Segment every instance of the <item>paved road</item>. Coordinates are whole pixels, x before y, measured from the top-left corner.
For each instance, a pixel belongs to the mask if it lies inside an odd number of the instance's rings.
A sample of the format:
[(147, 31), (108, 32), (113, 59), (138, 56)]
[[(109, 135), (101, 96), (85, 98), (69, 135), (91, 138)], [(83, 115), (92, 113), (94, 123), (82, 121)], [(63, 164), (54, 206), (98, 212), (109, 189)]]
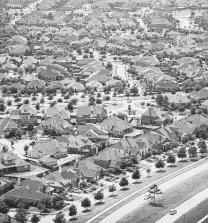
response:
[[(100, 221), (99, 222), (102, 223), (113, 223), (118, 221), (128, 214), (136, 209), (146, 202), (144, 199), (144, 195), (146, 194), (142, 194), (126, 204), (109, 215)], [(164, 183), (160, 185), (161, 190), (165, 192), (167, 190), (180, 183), (201, 172), (208, 169), (208, 162), (207, 162), (190, 170), (169, 180)], [(88, 221), (87, 222), (87, 223), (96, 222), (96, 216), (94, 218)], [(97, 219), (100, 215), (100, 213), (97, 217)]]
[[(206, 189), (200, 192), (183, 203), (174, 209), (178, 210), (176, 211), (178, 212), (174, 215), (170, 215), (169, 213), (164, 216), (155, 223), (162, 223), (166, 222), (171, 223), (175, 222), (176, 220), (180, 218), (189, 211), (198, 205), (203, 201), (207, 199), (208, 199), (208, 188), (206, 188)], [(189, 223), (191, 223), (190, 220)]]

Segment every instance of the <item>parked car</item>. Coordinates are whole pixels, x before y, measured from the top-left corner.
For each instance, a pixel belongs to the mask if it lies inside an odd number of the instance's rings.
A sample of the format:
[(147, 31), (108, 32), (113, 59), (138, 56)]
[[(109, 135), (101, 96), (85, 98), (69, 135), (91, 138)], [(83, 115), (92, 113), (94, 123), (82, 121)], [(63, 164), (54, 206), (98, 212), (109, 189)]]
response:
[(170, 210), (169, 214), (171, 215), (175, 215), (177, 212), (177, 210), (175, 209), (171, 209), (173, 210)]
[(144, 200), (147, 200), (151, 198), (152, 197), (151, 194), (147, 194), (146, 196), (145, 194)]

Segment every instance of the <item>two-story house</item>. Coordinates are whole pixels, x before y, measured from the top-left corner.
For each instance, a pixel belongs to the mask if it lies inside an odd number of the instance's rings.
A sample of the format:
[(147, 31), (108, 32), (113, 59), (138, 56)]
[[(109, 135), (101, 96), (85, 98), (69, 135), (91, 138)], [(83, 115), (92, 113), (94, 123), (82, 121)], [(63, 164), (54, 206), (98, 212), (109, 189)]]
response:
[(11, 152), (7, 152), (5, 153), (1, 153), (0, 156), (0, 175), (3, 174), (16, 173), (20, 172), (29, 171), (30, 169), (30, 164), (19, 158), (18, 156)]
[(76, 118), (78, 123), (99, 123), (103, 121), (107, 116), (107, 112), (103, 106), (79, 106), (77, 109), (77, 113)]
[(49, 68), (47, 68), (47, 69), (39, 73), (38, 76), (41, 80), (43, 80), (47, 82), (59, 81), (64, 79), (64, 76), (59, 72), (53, 69)]
[(11, 111), (10, 115), (11, 119), (12, 120), (19, 124), (23, 126), (25, 126), (29, 123), (37, 124), (37, 113), (36, 109), (31, 106), (27, 104), (23, 104), (18, 110), (15, 110)]

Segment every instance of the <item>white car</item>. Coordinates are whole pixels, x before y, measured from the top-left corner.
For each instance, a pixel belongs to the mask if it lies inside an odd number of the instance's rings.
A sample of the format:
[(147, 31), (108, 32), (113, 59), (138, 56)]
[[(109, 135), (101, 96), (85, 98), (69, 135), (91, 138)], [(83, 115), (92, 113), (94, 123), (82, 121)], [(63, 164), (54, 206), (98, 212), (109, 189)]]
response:
[(146, 196), (145, 194), (144, 200), (147, 200), (151, 198), (151, 194), (147, 194)]
[(175, 209), (171, 209), (173, 210), (170, 210), (169, 214), (171, 215), (175, 215), (177, 212), (177, 210)]

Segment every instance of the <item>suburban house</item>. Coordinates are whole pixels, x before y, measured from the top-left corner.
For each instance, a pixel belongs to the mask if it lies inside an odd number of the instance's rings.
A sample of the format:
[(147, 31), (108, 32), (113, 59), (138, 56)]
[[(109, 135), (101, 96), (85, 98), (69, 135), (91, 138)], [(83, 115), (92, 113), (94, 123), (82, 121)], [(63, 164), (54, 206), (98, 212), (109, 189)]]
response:
[(93, 130), (91, 129), (89, 130), (82, 135), (88, 138), (88, 139), (95, 143), (102, 142), (100, 141), (105, 141), (109, 140), (109, 136), (107, 135), (100, 135)]
[(93, 157), (94, 161), (95, 164), (102, 167), (102, 168), (107, 169), (115, 170), (116, 168), (120, 168), (121, 163), (123, 163), (127, 159), (129, 158), (129, 154), (124, 151), (120, 150), (116, 148), (117, 149), (112, 148), (108, 148), (100, 152), (95, 156)]
[(27, 85), (27, 89), (32, 90), (42, 91), (45, 87), (45, 86), (44, 82), (38, 79), (39, 80), (34, 80), (30, 81)]
[(36, 129), (38, 132), (43, 133), (49, 133), (50, 135), (54, 130), (56, 134), (68, 134), (72, 132), (73, 128), (73, 126), (67, 121), (58, 116), (52, 116), (45, 121), (40, 124)]
[(90, 182), (95, 182), (101, 178), (103, 172), (103, 168), (100, 166), (96, 164), (93, 161), (86, 159), (85, 160), (79, 161), (74, 169), (76, 171), (80, 171), (81, 175), (84, 179), (86, 179)]
[(14, 121), (18, 124), (23, 125), (21, 126), (26, 126), (28, 123), (37, 124), (37, 113), (36, 109), (32, 107), (33, 106), (27, 104), (23, 104), (19, 109), (11, 111), (10, 113), (10, 117), (12, 121)]
[(120, 151), (123, 151), (124, 154), (128, 154), (130, 156), (134, 157), (138, 157), (140, 159), (145, 156), (146, 152), (147, 152), (146, 145), (145, 143), (135, 139), (131, 137), (123, 137), (125, 138), (121, 139), (115, 144), (111, 146), (112, 148), (117, 149)]
[(204, 100), (208, 99), (208, 88), (204, 88), (198, 91), (195, 91), (191, 93), (190, 93), (188, 97), (192, 100)]
[(34, 148), (30, 149), (27, 153), (27, 156), (31, 158), (35, 158), (39, 159), (44, 157), (45, 156), (49, 156), (55, 159), (59, 159), (65, 157), (67, 157), (67, 150), (64, 144), (53, 139), (47, 139), (45, 140), (41, 140), (36, 143), (33, 147)]
[(64, 79), (64, 76), (59, 72), (54, 70), (54, 69), (49, 68), (39, 73), (38, 76), (41, 80), (43, 80), (47, 82), (51, 82), (59, 80), (59, 81)]
[(107, 131), (108, 131), (109, 136), (116, 137), (121, 137), (128, 133), (133, 131), (133, 126), (127, 122), (119, 118), (115, 115), (112, 115), (103, 121), (100, 125), (102, 127)]
[(20, 131), (21, 131), (21, 130), (15, 122), (13, 121), (8, 117), (0, 121), (0, 134), (1, 138), (3, 137), (15, 135), (15, 132)]
[(47, 193), (39, 192), (41, 191), (32, 190), (26, 186), (27, 187), (22, 186), (14, 189), (6, 193), (4, 196), (5, 199), (9, 199), (11, 200), (18, 201), (16, 200), (23, 202), (23, 203), (27, 203), (31, 205), (35, 205), (45, 199), (49, 198), (49, 194)]
[(162, 125), (166, 119), (163, 115), (160, 110), (152, 107), (149, 107), (141, 116), (141, 125)]
[(37, 177), (31, 177), (31, 178), (23, 180), (22, 182), (21, 180), (21, 186), (26, 187), (27, 187), (31, 190), (33, 190), (41, 192), (45, 192), (47, 188), (47, 185), (45, 180)]
[(192, 124), (185, 119), (182, 119), (178, 121), (173, 122), (175, 123), (169, 126), (172, 128), (175, 128), (177, 133), (177, 136), (182, 140), (184, 138), (190, 139), (194, 139), (195, 137), (194, 130), (195, 132), (196, 126), (193, 124)]
[(68, 153), (71, 154), (84, 153), (86, 152), (84, 151), (89, 152), (89, 147), (90, 149), (93, 145), (93, 144), (87, 137), (79, 135), (75, 136), (71, 135), (67, 136), (59, 136), (55, 138), (58, 142), (63, 143), (67, 149)]
[(77, 111), (76, 117), (78, 124), (81, 123), (99, 123), (103, 121), (107, 116), (107, 112), (103, 106), (78, 106)]
[(0, 174), (3, 175), (1, 174), (17, 173), (21, 172), (30, 171), (30, 164), (19, 158), (18, 156), (11, 152), (7, 152), (5, 153), (1, 153), (0, 156)]
[(179, 85), (174, 81), (172, 80), (167, 80), (162, 78), (162, 79), (157, 80), (154, 84), (155, 88), (156, 89), (162, 91), (176, 91), (180, 89)]
[(46, 180), (50, 186), (51, 187), (53, 188), (60, 191), (61, 188), (57, 188), (57, 187), (54, 188), (54, 184), (60, 183), (64, 188), (69, 187), (78, 187), (78, 185), (80, 177), (78, 173), (74, 170), (72, 169), (68, 169), (63, 171), (58, 171), (51, 173), (45, 177)]
[(172, 105), (175, 107), (185, 106), (191, 103), (191, 100), (188, 98), (182, 95), (178, 94), (169, 94), (168, 97), (168, 102), (169, 106), (173, 106)]

